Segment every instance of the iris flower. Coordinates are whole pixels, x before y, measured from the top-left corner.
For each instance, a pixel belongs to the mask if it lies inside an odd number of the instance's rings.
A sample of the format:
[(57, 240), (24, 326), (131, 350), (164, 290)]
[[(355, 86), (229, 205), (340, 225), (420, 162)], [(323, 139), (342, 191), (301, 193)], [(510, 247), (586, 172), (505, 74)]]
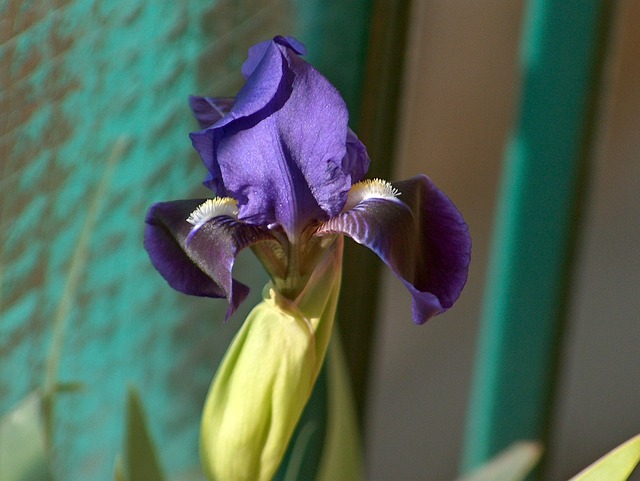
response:
[[(234, 261), (241, 250), (250, 246), (271, 277), (261, 305), (250, 315), (223, 362), (210, 391), (203, 418), (202, 453), (211, 479), (271, 479), (318, 373), (330, 337), (340, 280), (343, 235), (373, 250), (406, 287), (411, 296), (414, 323), (420, 324), (452, 307), (466, 282), (470, 253), (468, 227), (452, 202), (424, 174), (395, 184), (378, 179), (363, 180), (370, 164), (366, 148), (349, 128), (347, 107), (336, 88), (304, 59), (305, 48), (292, 37), (277, 37), (252, 47), (241, 70), (247, 81), (235, 98), (190, 97), (190, 105), (201, 128), (190, 137), (208, 172), (204, 185), (216, 192), (213, 198), (158, 203), (151, 207), (146, 218), (145, 246), (155, 267), (173, 288), (186, 294), (228, 299), (228, 319), (248, 294), (248, 287), (232, 277)], [(242, 466), (228, 462), (224, 458), (242, 458)], [(265, 410), (264, 416), (251, 411)]]

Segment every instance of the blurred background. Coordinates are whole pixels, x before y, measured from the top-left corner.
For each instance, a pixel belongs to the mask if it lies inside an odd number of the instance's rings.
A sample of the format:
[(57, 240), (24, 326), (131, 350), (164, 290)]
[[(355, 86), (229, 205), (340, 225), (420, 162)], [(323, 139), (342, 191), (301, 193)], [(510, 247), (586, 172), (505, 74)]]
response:
[[(454, 309), (419, 329), (403, 321), (411, 313), (400, 284), (385, 272), (382, 323), (376, 346), (369, 436), (371, 479), (453, 480), (462, 451), (483, 292), (505, 141), (512, 124), (519, 92), (519, 41), (525, 13), (524, 2), (494, 0), (472, 1), (420, 1), (414, 2), (395, 178), (403, 178), (425, 171), (456, 202), (469, 223), (474, 244), (469, 282)], [(560, 363), (560, 378), (553, 408), (547, 479), (554, 481), (566, 480), (603, 453), (640, 431), (640, 372), (638, 361), (640, 337), (640, 258), (636, 247), (640, 241), (640, 73), (638, 58), (640, 43), (640, 3), (624, 0), (617, 5), (609, 54), (605, 61), (603, 83), (582, 222), (569, 297), (569, 310)]]
[[(187, 297), (171, 290), (151, 266), (141, 244), (145, 210), (155, 201), (204, 196), (204, 170), (186, 134), (198, 128), (188, 109), (187, 95), (231, 96), (243, 82), (238, 70), (250, 45), (280, 33), (293, 33), (308, 45), (310, 60), (340, 88), (352, 109), (352, 124), (362, 126), (376, 170), (393, 180), (425, 172), (454, 200), (469, 224), (474, 244), (469, 283), (454, 309), (419, 328), (411, 323), (409, 296), (391, 274), (383, 272), (370, 357), (345, 334), (347, 354), (372, 363), (363, 392), (368, 402), (365, 416), (367, 480), (453, 480), (460, 468), (505, 145), (515, 119), (521, 86), (520, 41), (526, 14), (525, 0), (416, 0), (412, 2), (288, 0), (192, 0), (183, 2), (60, 0), (0, 1), (0, 415), (7, 413), (34, 390), (72, 383), (74, 388), (55, 396), (52, 419), (55, 471), (61, 480), (111, 480), (116, 455), (122, 451), (126, 389), (130, 384), (138, 387), (162, 461), (172, 479), (186, 479), (197, 470), (197, 430), (202, 401), (216, 366), (237, 327), (259, 295), (266, 276), (247, 251), (241, 255), (234, 275), (253, 287), (252, 296), (228, 324), (222, 324), (225, 302)], [(546, 480), (565, 480), (598, 457), (640, 431), (640, 371), (637, 360), (640, 343), (640, 197), (640, 61), (640, 2), (620, 0), (613, 9), (579, 228), (560, 359), (558, 387), (553, 397)], [(344, 298), (359, 292), (357, 272), (345, 272)], [(376, 52), (384, 39), (400, 41)], [(389, 34), (384, 19), (401, 31)], [(375, 62), (391, 51), (391, 60)]]

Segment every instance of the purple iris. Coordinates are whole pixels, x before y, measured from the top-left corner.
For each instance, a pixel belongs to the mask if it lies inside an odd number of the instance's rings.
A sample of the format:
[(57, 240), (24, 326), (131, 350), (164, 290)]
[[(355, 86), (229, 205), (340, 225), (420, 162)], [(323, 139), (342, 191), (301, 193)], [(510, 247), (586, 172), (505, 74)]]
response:
[(344, 234), (373, 250), (387, 264), (412, 294), (414, 322), (421, 324), (452, 306), (466, 282), (470, 253), (470, 239), (467, 226), (452, 202), (424, 175), (392, 184), (378, 180), (361, 182), (370, 164), (366, 149), (349, 127), (347, 107), (337, 90), (316, 69), (300, 58), (306, 49), (293, 38), (277, 37), (252, 47), (242, 69), (247, 82), (234, 99), (192, 97), (189, 101), (202, 130), (191, 134), (191, 139), (209, 173), (204, 183), (216, 193), (216, 199), (183, 200), (154, 204), (146, 217), (145, 246), (154, 265), (173, 288), (191, 295), (228, 298), (227, 319), (248, 294), (248, 287), (232, 278), (232, 267), (239, 251), (250, 246), (265, 266), (278, 293), (292, 300), (301, 292), (322, 255), (337, 237)]

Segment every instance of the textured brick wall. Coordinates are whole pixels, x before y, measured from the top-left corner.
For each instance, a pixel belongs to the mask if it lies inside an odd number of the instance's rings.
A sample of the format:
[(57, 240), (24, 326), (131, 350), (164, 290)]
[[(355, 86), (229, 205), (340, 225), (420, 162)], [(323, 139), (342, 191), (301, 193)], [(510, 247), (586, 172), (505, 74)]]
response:
[[(112, 480), (112, 466), (122, 438), (123, 408), (127, 382), (139, 385), (168, 471), (175, 474), (197, 465), (197, 424), (201, 403), (219, 356), (242, 317), (242, 312), (226, 326), (220, 322), (225, 302), (186, 298), (168, 288), (152, 268), (141, 246), (144, 214), (151, 202), (207, 194), (196, 190), (205, 173), (189, 141), (187, 132), (197, 129), (186, 104), (189, 93), (233, 95), (241, 81), (238, 70), (249, 44), (291, 28), (292, 19), (286, 1), (94, 1), (90, 0), (52, 1), (6, 0), (0, 3), (0, 368), (0, 415), (33, 390), (50, 382), (81, 382), (82, 391), (58, 395), (53, 417), (56, 470), (61, 480)], [(247, 260), (238, 265), (237, 276), (256, 285), (262, 283), (262, 272)]]

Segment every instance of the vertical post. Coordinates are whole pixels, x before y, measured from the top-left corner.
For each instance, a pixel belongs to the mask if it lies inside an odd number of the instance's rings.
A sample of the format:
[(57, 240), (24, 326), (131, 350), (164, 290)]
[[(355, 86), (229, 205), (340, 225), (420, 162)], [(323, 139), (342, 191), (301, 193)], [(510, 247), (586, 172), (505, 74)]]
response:
[(474, 467), (518, 439), (544, 440), (549, 420), (563, 318), (566, 310), (573, 248), (583, 194), (581, 190), (593, 127), (598, 83), (612, 2), (604, 0), (531, 0), (528, 5), (522, 48), (523, 81), (517, 123), (506, 152), (505, 161), (476, 361), (476, 370), (470, 406), (463, 463), (465, 468)]
[(349, 110), (351, 127), (355, 129), (360, 123), (360, 113), (362, 109), (367, 54), (371, 20), (374, 0), (352, 0), (346, 3), (341, 0), (297, 0), (296, 33), (308, 48), (307, 60), (312, 64), (337, 87), (344, 99)]

